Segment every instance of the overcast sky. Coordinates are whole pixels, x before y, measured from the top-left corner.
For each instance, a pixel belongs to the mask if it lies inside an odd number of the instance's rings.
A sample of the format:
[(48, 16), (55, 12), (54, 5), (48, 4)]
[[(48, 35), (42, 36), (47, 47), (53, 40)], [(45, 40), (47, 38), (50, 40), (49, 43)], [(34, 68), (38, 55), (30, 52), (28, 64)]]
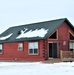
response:
[(64, 18), (68, 18), (68, 19), (74, 26), (74, 0), (0, 0), (0, 33), (1, 33), (10, 27), (14, 26), (18, 26), (19, 25), (33, 23), (37, 22), (46, 21), (54, 19)]

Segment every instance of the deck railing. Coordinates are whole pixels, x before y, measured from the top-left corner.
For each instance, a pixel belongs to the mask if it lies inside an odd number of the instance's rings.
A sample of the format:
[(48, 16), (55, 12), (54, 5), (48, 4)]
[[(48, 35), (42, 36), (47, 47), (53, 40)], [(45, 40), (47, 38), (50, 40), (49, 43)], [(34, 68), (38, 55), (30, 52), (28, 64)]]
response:
[(66, 51), (60, 50), (60, 57), (61, 61), (73, 61), (74, 59), (74, 51)]

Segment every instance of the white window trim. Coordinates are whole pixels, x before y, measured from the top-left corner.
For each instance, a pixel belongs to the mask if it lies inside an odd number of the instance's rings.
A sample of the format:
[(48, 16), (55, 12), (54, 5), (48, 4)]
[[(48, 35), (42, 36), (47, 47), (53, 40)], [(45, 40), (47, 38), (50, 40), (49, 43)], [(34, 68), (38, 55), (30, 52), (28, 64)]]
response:
[(3, 52), (3, 44), (0, 44), (2, 46), (2, 50), (1, 48), (2, 52), (0, 52), (1, 55)]
[[(39, 43), (37, 42), (29, 42), (28, 45), (28, 55), (38, 55), (39, 53), (39, 47), (38, 45), (38, 49), (37, 53), (32, 52), (34, 53), (29, 53), (29, 43)], [(33, 51), (34, 51), (34, 50), (33, 49)]]
[[(23, 51), (23, 43), (18, 43), (18, 51)], [(19, 49), (19, 44), (22, 44), (22, 49)]]

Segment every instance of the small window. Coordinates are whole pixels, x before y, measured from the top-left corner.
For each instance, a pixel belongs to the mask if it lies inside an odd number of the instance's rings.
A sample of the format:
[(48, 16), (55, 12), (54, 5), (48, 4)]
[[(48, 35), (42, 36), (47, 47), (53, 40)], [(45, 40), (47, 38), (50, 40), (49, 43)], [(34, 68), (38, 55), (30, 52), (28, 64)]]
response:
[(2, 53), (2, 48), (3, 48), (1, 43), (0, 46), (0, 53)]
[(74, 43), (70, 43), (70, 51), (73, 51), (74, 49)]
[(74, 40), (74, 36), (70, 33), (70, 40)]
[(32, 42), (34, 43), (29, 43), (29, 54), (38, 54), (38, 42)]
[(53, 33), (49, 38), (50, 39), (57, 39), (57, 31)]
[(19, 43), (18, 46), (18, 50), (21, 51), (23, 50), (23, 43)]

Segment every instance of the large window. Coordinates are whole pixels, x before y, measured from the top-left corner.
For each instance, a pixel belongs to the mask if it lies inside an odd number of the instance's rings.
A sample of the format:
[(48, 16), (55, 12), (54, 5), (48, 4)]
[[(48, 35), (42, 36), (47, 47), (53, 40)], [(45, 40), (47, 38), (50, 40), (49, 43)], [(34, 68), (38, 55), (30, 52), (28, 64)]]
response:
[(74, 43), (70, 43), (70, 51), (73, 51), (74, 49)]
[(0, 44), (0, 53), (2, 53), (2, 44)]
[(18, 50), (21, 51), (23, 50), (23, 43), (19, 43), (18, 46)]
[(38, 42), (30, 42), (29, 45), (29, 54), (38, 54)]

